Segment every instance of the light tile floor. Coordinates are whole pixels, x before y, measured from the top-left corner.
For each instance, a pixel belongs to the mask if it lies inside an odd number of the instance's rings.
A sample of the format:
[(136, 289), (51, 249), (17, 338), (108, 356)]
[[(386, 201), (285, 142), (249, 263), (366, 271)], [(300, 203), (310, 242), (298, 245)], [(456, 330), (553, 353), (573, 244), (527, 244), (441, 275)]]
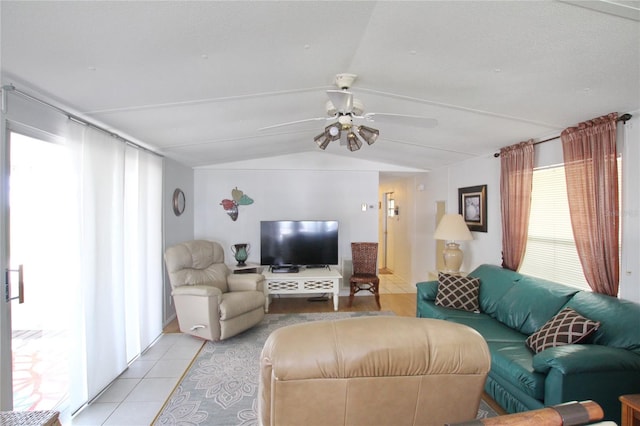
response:
[(416, 293), (416, 288), (415, 283), (410, 283), (406, 281), (402, 278), (398, 276), (391, 274), (379, 274), (380, 282), (379, 290), (380, 294), (386, 294), (409, 293)]
[(188, 335), (175, 334), (164, 334), (96, 399), (85, 407), (73, 418), (66, 412), (61, 413), (61, 421), (63, 425), (78, 425), (147, 426), (151, 424), (189, 365), (202, 346), (204, 342)]
[[(154, 345), (140, 357), (96, 399), (72, 418), (66, 411), (61, 414), (62, 425), (121, 426), (147, 426), (151, 424), (189, 365), (202, 346), (203, 341), (178, 333), (163, 334)], [(415, 284), (409, 283), (392, 274), (380, 274), (380, 294), (416, 293)]]

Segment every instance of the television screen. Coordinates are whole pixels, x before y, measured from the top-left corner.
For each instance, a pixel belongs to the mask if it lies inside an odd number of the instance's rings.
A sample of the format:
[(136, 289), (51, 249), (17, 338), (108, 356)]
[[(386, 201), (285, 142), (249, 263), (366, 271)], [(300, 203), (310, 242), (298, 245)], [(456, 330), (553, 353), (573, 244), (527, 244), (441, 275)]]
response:
[(338, 221), (318, 221), (310, 220), (308, 221), (261, 221), (261, 265), (338, 265)]

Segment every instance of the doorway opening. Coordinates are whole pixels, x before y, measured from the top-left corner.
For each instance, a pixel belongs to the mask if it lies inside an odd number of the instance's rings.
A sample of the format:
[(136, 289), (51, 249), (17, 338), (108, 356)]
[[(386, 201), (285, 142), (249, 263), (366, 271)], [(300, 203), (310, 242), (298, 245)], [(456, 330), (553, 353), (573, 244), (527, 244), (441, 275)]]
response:
[(65, 272), (69, 266), (67, 242), (75, 235), (68, 231), (72, 221), (75, 191), (68, 185), (70, 172), (65, 165), (65, 148), (58, 144), (11, 132), (9, 136), (10, 150), (9, 203), (10, 214), (9, 241), (9, 263), (11, 271), (24, 270), (23, 277), (18, 278), (17, 273), (10, 271), (11, 294), (16, 297), (20, 290), (17, 282), (24, 281), (23, 304), (14, 299), (11, 303), (11, 330), (13, 397), (13, 409), (27, 411), (61, 409), (68, 395), (70, 367), (69, 363), (71, 346), (69, 336), (70, 313), (69, 294)]
[(390, 230), (390, 226), (389, 219), (395, 214), (395, 201), (393, 198), (393, 192), (384, 192), (383, 197), (384, 208), (382, 211), (382, 257), (382, 261), (378, 273), (381, 274), (393, 274), (392, 263), (392, 258), (393, 254), (392, 250), (393, 234)]

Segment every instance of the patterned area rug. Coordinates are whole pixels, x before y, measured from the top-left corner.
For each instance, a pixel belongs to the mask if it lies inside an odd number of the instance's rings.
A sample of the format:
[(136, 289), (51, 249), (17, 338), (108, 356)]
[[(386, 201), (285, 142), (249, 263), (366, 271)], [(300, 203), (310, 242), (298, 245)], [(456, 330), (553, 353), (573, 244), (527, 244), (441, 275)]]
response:
[[(259, 325), (241, 334), (220, 342), (207, 342), (203, 347), (159, 413), (152, 425), (194, 425), (252, 426), (259, 425), (257, 414), (257, 398), (259, 374), (259, 357), (265, 341), (271, 332), (281, 327), (302, 322), (377, 315), (395, 315), (391, 312), (328, 312), (330, 313), (268, 314)], [(494, 416), (497, 414), (482, 400), (477, 417), (481, 418)]]

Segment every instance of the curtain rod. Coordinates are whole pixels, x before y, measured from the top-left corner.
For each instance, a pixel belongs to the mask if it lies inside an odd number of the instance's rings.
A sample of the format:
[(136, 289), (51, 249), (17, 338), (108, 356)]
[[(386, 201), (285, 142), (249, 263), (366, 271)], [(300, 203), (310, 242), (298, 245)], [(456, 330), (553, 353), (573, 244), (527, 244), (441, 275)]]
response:
[(2, 86), (3, 96), (2, 95), (3, 101), (2, 108), (4, 113), (6, 107), (6, 103), (4, 93), (14, 93), (30, 100), (53, 109), (65, 116), (69, 119), (83, 125), (93, 128), (106, 134), (116, 139), (122, 140), (126, 144), (158, 156), (164, 158), (163, 155), (139, 144), (129, 140), (109, 130), (88, 121), (67, 111), (62, 108), (15, 88), (13, 84)]
[[(626, 124), (626, 122), (632, 118), (632, 114), (626, 113), (622, 115), (617, 119), (618, 122), (621, 121), (625, 124)], [(543, 140), (537, 141), (533, 143), (534, 146), (540, 144), (555, 140), (560, 138), (560, 136), (557, 136), (549, 138)], [(496, 158), (500, 157), (500, 153), (499, 152), (494, 154), (494, 158)]]

